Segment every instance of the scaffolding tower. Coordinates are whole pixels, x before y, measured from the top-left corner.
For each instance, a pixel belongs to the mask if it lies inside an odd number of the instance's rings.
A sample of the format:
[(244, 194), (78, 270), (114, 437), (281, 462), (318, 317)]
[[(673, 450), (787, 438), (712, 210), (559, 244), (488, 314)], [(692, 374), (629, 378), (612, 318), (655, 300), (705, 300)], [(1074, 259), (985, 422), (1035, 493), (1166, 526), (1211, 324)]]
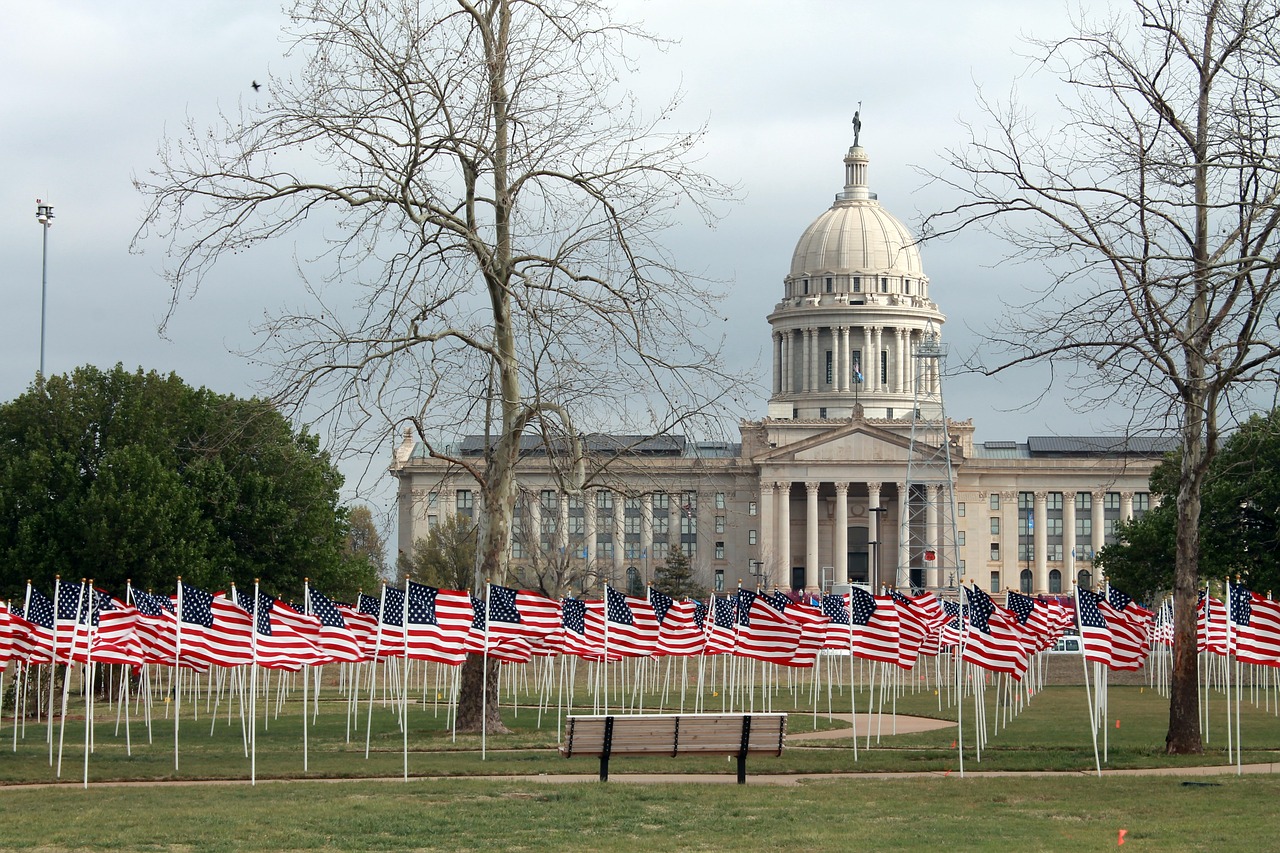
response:
[(951, 447), (942, 389), (947, 350), (933, 324), (929, 323), (911, 354), (914, 380), (914, 398), (907, 469), (906, 494), (901, 497), (900, 541), (907, 544), (899, 553), (905, 561), (898, 566), (897, 586), (900, 590), (956, 588), (963, 582), (959, 556)]

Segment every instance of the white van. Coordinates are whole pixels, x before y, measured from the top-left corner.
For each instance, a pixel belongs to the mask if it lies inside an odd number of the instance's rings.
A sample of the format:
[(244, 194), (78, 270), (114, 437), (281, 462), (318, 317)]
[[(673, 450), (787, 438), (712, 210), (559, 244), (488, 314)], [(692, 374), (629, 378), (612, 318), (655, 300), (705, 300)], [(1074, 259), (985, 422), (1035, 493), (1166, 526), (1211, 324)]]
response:
[(1059, 639), (1055, 645), (1050, 651), (1054, 653), (1070, 653), (1079, 654), (1081, 651), (1080, 638), (1078, 635), (1064, 635)]

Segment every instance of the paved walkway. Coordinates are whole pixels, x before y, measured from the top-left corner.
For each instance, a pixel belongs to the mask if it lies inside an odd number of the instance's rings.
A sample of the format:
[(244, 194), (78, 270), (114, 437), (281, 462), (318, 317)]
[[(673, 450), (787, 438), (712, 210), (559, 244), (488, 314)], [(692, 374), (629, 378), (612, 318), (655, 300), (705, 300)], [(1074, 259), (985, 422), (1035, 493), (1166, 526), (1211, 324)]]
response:
[[(867, 737), (869, 732), (874, 737), (923, 732), (956, 727), (956, 722), (922, 717), (902, 715), (860, 713), (856, 715), (858, 737)], [(817, 731), (788, 731), (787, 743), (842, 739), (850, 737), (852, 727)], [(852, 724), (853, 714), (833, 714), (830, 718)], [(810, 715), (791, 714), (791, 718), (798, 726), (803, 721), (811, 719)], [(819, 719), (826, 719), (828, 715), (818, 714)]]

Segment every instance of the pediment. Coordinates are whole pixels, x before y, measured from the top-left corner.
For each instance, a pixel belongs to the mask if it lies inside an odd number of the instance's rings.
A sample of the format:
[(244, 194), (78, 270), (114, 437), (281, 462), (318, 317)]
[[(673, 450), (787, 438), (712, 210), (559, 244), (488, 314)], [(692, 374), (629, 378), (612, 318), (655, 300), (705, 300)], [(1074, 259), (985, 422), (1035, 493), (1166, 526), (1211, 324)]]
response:
[(761, 463), (808, 462), (845, 462), (849, 461), (868, 462), (905, 463), (909, 457), (910, 441), (908, 437), (864, 422), (858, 421), (806, 436), (797, 441), (773, 448), (758, 457), (756, 461)]

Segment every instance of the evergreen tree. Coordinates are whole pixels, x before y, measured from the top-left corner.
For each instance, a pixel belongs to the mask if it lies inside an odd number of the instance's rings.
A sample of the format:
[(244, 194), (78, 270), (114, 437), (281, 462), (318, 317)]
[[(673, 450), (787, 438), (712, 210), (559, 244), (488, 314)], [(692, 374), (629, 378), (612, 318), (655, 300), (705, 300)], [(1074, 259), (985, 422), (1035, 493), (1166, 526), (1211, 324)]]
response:
[(678, 548), (671, 550), (664, 564), (657, 567), (654, 574), (653, 585), (656, 589), (678, 600), (686, 598), (700, 598), (706, 595), (706, 588), (695, 581), (688, 555)]

